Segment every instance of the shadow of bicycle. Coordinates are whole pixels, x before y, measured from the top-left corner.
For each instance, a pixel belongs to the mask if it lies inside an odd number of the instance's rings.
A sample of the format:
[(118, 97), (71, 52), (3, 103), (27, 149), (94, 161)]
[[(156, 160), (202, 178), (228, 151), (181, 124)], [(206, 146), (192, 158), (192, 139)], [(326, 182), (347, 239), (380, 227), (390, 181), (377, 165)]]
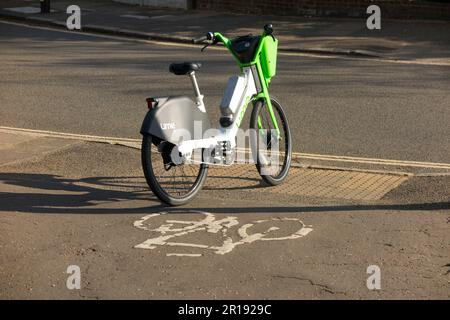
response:
[[(0, 173), (0, 211), (32, 213), (67, 214), (113, 214), (156, 213), (162, 210), (167, 211), (168, 207), (160, 203), (149, 189), (143, 177), (93, 177), (76, 179), (47, 174), (17, 173)], [(415, 203), (395, 204), (360, 204), (342, 205), (290, 206), (248, 207), (231, 206), (227, 207), (196, 207), (194, 199), (189, 206), (190, 209), (220, 214), (255, 213), (290, 213), (323, 212), (373, 211), (378, 210), (417, 211), (450, 210), (450, 202)], [(121, 203), (121, 206), (105, 208), (98, 205), (102, 203), (116, 203)], [(172, 209), (168, 212), (176, 212), (177, 209)]]
[[(109, 214), (116, 213), (146, 213), (159, 210), (164, 207), (156, 199), (146, 186), (144, 181), (136, 177), (122, 177), (118, 178), (104, 177), (94, 177), (75, 179), (67, 178), (55, 175), (45, 174), (15, 173), (0, 173), (0, 211), (7, 211), (33, 213), (91, 213), (100, 214), (105, 213)], [(138, 207), (102, 208), (97, 207), (99, 203), (112, 203), (131, 200), (144, 200), (149, 201), (147, 205)], [(14, 191), (2, 191), (6, 189)]]

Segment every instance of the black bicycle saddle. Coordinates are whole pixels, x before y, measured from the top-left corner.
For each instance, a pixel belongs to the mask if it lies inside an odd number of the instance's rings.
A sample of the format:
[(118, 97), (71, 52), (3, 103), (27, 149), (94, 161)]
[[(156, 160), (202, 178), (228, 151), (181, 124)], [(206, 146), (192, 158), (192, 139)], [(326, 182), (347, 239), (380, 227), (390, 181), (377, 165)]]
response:
[(184, 75), (197, 71), (201, 68), (202, 64), (198, 62), (185, 62), (181, 63), (173, 63), (169, 66), (169, 70), (170, 72), (175, 74), (176, 75)]

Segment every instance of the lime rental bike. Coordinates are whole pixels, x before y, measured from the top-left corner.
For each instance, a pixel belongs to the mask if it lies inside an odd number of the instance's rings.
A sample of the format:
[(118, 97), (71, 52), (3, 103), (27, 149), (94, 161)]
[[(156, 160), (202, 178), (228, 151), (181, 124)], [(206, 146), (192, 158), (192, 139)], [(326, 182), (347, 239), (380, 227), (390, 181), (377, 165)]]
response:
[(252, 158), (261, 177), (269, 185), (278, 185), (287, 177), (290, 166), (292, 149), (291, 137), (287, 117), (280, 103), (269, 95), (269, 84), (276, 71), (278, 41), (273, 34), (273, 27), (268, 23), (260, 36), (248, 35), (230, 39), (217, 32), (210, 32), (198, 39), (192, 39), (193, 43), (204, 43), (202, 51), (209, 45), (221, 43), (230, 51), (240, 68), (240, 74), (229, 79), (220, 106), (219, 128), (212, 128), (195, 75), (202, 63), (194, 62), (172, 63), (168, 69), (176, 75), (187, 75), (191, 79), (195, 95), (195, 100), (185, 96), (152, 97), (147, 99), (148, 110), (140, 131), (143, 136), (141, 154), (142, 165), (146, 181), (155, 195), (164, 203), (175, 206), (184, 204), (193, 199), (201, 189), (207, 176), (208, 166), (212, 164), (233, 165), (239, 148), (236, 142), (243, 118), (249, 105), (253, 106), (250, 119), (249, 136)]

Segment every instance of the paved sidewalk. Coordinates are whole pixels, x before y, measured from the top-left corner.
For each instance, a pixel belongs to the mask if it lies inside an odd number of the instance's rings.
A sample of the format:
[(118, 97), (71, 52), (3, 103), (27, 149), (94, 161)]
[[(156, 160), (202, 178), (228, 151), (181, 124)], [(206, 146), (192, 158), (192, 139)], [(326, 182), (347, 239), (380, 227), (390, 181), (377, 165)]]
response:
[[(255, 16), (204, 11), (190, 11), (167, 9), (158, 9), (118, 4), (108, 0), (93, 1), (79, 0), (75, 3), (82, 8), (82, 27), (84, 31), (90, 31), (124, 35), (139, 38), (183, 42), (190, 42), (191, 38), (201, 35), (208, 31), (219, 31), (231, 37), (249, 33), (258, 34), (265, 23), (272, 22), (280, 42), (280, 50), (311, 53), (358, 56), (370, 56), (388, 59), (413, 61), (434, 64), (450, 64), (450, 21), (414, 21), (382, 20), (382, 31), (370, 31), (366, 28), (364, 19), (342, 19), (274, 16)], [(39, 1), (7, 0), (0, 3), (0, 18), (25, 20), (29, 22), (64, 27), (67, 18), (66, 9), (74, 1), (60, 1), (52, 3), (53, 12), (49, 14), (31, 13), (22, 13), (4, 9), (22, 7), (39, 7)]]
[[(267, 196), (279, 197), (286, 196), (297, 198), (310, 197), (321, 199), (333, 199), (340, 202), (351, 201), (373, 201), (380, 200), (389, 193), (403, 184), (412, 180), (417, 175), (412, 173), (337, 167), (320, 165), (320, 161), (312, 165), (305, 163), (306, 159), (298, 154), (293, 156), (293, 161), (289, 176), (283, 184), (267, 189), (261, 189), (260, 178), (253, 164), (240, 162), (232, 166), (210, 166), (208, 180), (205, 185), (206, 190), (219, 192), (236, 190), (249, 191), (254, 195), (263, 194)], [(138, 154), (139, 144), (129, 139), (124, 139), (56, 133), (45, 131), (30, 131), (19, 129), (5, 129), (0, 126), (0, 171), (7, 166), (24, 164), (38, 161), (45, 157), (51, 157), (56, 153), (64, 153), (69, 150), (82, 145), (101, 148), (111, 148), (106, 145), (118, 146), (118, 148), (132, 149)], [(446, 181), (450, 181), (450, 176), (442, 170), (439, 176)], [(139, 165), (134, 171), (141, 177), (142, 173)], [(64, 170), (70, 175), (73, 169), (70, 165)], [(428, 177), (436, 176), (432, 173), (423, 176)], [(438, 194), (439, 198), (445, 198), (445, 194)], [(425, 188), (432, 189), (432, 185)]]
[(0, 130), (0, 167), (2, 166), (14, 164), (35, 159), (44, 156), (49, 153), (64, 149), (80, 142), (78, 140), (60, 139), (53, 137), (46, 137), (26, 134), (14, 133), (10, 133)]

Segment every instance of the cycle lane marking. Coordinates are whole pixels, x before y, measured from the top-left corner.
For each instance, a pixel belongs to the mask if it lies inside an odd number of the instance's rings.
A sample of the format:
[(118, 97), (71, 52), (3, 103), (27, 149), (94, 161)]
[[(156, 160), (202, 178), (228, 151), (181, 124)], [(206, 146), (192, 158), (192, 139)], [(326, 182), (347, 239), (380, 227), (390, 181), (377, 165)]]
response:
[[(211, 251), (216, 254), (223, 255), (232, 252), (236, 247), (258, 241), (275, 241), (292, 240), (304, 237), (314, 230), (311, 225), (305, 225), (299, 218), (275, 218), (259, 220), (255, 220), (250, 223), (241, 224), (237, 218), (233, 216), (217, 219), (215, 215), (209, 212), (188, 210), (181, 212), (174, 211), (170, 212), (162, 212), (154, 214), (149, 214), (134, 222), (134, 227), (157, 234), (159, 233), (159, 236), (149, 238), (143, 242), (134, 246), (134, 248), (151, 250), (161, 247), (170, 247), (202, 249), (207, 252)], [(265, 231), (249, 234), (249, 228), (262, 223), (271, 222), (280, 222), (299, 223), (299, 229), (287, 235), (279, 237), (269, 236), (272, 232), (280, 230), (280, 228), (275, 226), (269, 226)], [(177, 238), (182, 238), (187, 235), (198, 232), (203, 232), (216, 234), (220, 237), (222, 241), (221, 245), (215, 245), (198, 243), (176, 242), (171, 240)], [(198, 220), (182, 220), (166, 219), (163, 223), (156, 227), (145, 226), (145, 223), (149, 222), (153, 218), (163, 216), (167, 214), (183, 214), (201, 214), (205, 218)], [(195, 254), (188, 252), (168, 252), (165, 256), (194, 257), (200, 257), (204, 254)], [(239, 241), (234, 241), (227, 232), (234, 227), (239, 237)], [(177, 224), (182, 225), (182, 227), (173, 227)]]

